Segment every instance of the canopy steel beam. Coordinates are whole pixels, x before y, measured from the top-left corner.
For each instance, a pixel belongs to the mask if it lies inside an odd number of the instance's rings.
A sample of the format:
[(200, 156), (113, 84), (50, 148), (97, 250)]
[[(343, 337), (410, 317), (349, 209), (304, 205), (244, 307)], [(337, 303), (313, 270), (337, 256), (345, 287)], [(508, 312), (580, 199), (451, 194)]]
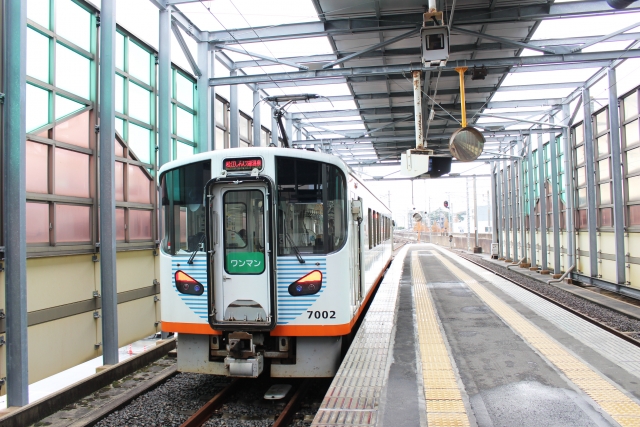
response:
[[(334, 19), (317, 22), (298, 23), (264, 27), (244, 28), (227, 31), (217, 31), (204, 33), (206, 40), (216, 43), (225, 43), (230, 44), (303, 38), (395, 30), (410, 29), (422, 23), (423, 14), (421, 12), (373, 17)], [(517, 6), (473, 8), (457, 10), (453, 22), (455, 26), (467, 25), (534, 21), (564, 17), (632, 12), (640, 9), (640, 4), (632, 5), (623, 11), (615, 11), (603, 0), (588, 0), (565, 3), (547, 4), (549, 3)]]
[[(359, 59), (370, 59), (406, 57), (418, 57), (421, 53), (421, 47), (408, 47), (404, 48), (377, 50), (365, 53), (359, 56)], [(579, 37), (559, 39), (531, 40), (526, 43), (530, 45), (538, 47), (542, 46), (546, 47), (565, 46), (571, 47), (592, 42), (606, 36), (594, 36), (592, 37)], [(470, 53), (478, 51), (488, 51), (511, 50), (512, 46), (501, 43), (487, 43), (475, 44), (455, 44), (450, 47), (450, 54), (465, 53)], [(296, 63), (320, 63), (335, 60), (354, 53), (350, 51), (339, 51), (337, 55), (333, 53), (329, 54), (291, 57), (286, 57), (282, 59)], [(238, 68), (265, 66), (271, 65), (271, 61), (261, 60), (248, 60), (234, 62)], [(628, 33), (612, 36), (606, 40), (610, 42), (619, 41), (636, 40), (640, 39), (640, 33)]]
[[(243, 49), (240, 49), (224, 45), (220, 45), (215, 47), (217, 48), (258, 58), (268, 61), (272, 63), (287, 65), (296, 68), (303, 70), (308, 70), (310, 67), (303, 65), (283, 59), (274, 58), (254, 52), (250, 52)], [(239, 68), (236, 65), (235, 68)]]
[(385, 46), (392, 44), (405, 39), (419, 33), (420, 31), (420, 27), (418, 27), (391, 39), (381, 42), (362, 50), (358, 52), (353, 53), (342, 58), (328, 63), (322, 66), (323, 69), (331, 68), (336, 65), (338, 65), (352, 59), (358, 58), (360, 56), (368, 52), (374, 51)]
[(444, 67), (424, 67), (420, 64), (409, 64), (329, 69), (240, 76), (212, 78), (209, 82), (210, 85), (229, 85), (307, 80), (393, 74), (410, 74), (414, 71), (452, 70), (458, 67), (471, 67), (475, 66), (496, 67), (525, 67), (529, 65), (543, 65), (560, 64), (565, 65), (572, 62), (583, 63), (598, 61), (607, 61), (640, 57), (640, 49), (631, 50), (553, 55), (522, 57), (512, 57), (470, 60), (449, 61)]
[[(358, 109), (316, 111), (292, 114), (294, 119), (305, 119), (335, 117), (343, 117), (358, 116), (362, 114), (367, 115), (409, 114), (413, 113), (413, 106), (401, 106), (397, 107), (364, 108)], [(560, 99), (552, 99), (548, 100), (528, 100), (500, 101), (485, 103), (481, 102), (467, 103), (467, 111), (477, 111), (484, 108), (492, 109), (497, 108), (536, 107), (537, 106), (553, 106), (561, 104)], [(460, 103), (454, 104), (440, 104), (442, 108), (450, 112), (454, 111), (459, 114)], [(529, 111), (524, 113), (534, 114)]]
[(537, 46), (513, 40), (506, 39), (502, 37), (494, 36), (486, 33), (482, 33), (465, 29), (458, 27), (451, 27), (451, 30), (457, 32), (477, 37), (479, 39), (486, 39), (496, 41), (502, 44), (506, 45), (510, 45), (517, 48), (522, 49), (528, 49), (544, 53), (553, 54), (559, 53), (557, 51), (551, 48)]

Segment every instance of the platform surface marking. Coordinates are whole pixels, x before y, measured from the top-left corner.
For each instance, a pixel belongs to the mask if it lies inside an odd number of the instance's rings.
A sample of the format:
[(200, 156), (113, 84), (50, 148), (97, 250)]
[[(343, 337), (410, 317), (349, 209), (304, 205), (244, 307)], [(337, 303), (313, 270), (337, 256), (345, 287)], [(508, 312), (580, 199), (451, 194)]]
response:
[(456, 427), (465, 427), (470, 426), (469, 420), (455, 374), (452, 361), (447, 349), (437, 315), (418, 256), (417, 251), (413, 251), (411, 261), (411, 268), (415, 302), (419, 343), (428, 426), (433, 427), (447, 426)]
[(379, 424), (379, 408), (381, 393), (387, 381), (390, 359), (390, 350), (393, 346), (393, 331), (399, 282), (407, 250), (406, 245), (395, 257), (381, 284), (355, 337), (312, 423), (312, 427), (356, 426), (367, 427)]
[(546, 333), (506, 304), (474, 279), (438, 252), (433, 252), (435, 256), (456, 276), (467, 285), (508, 325), (541, 354), (594, 401), (617, 422), (623, 427), (632, 426), (640, 426), (640, 406), (617, 387), (566, 350)]

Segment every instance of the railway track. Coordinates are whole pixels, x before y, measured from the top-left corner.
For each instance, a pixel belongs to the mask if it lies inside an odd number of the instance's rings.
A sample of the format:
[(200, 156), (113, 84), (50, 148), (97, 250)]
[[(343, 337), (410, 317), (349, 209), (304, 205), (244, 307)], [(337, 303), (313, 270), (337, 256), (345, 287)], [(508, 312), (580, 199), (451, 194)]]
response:
[[(579, 317), (636, 346), (640, 347), (640, 322), (614, 310), (601, 306), (595, 303), (589, 302), (585, 305), (590, 308), (601, 317), (603, 310), (608, 312), (615, 313), (614, 316), (622, 316), (628, 319), (633, 323), (638, 323), (633, 331), (623, 331), (606, 323), (617, 323), (614, 321), (605, 321), (584, 312), (590, 310), (578, 309), (571, 304), (560, 301), (547, 293), (539, 290), (529, 284), (525, 283), (524, 279), (518, 280), (508, 276), (502, 271), (506, 268), (496, 266), (492, 269), (487, 261), (479, 262), (478, 257), (457, 251), (452, 251), (453, 253), (494, 274), (520, 287), (521, 287)], [(554, 293), (569, 293), (560, 289), (554, 288)], [(540, 282), (540, 286), (553, 286)], [(574, 298), (581, 298), (571, 294)]]
[[(244, 379), (235, 379), (205, 404), (182, 424), (180, 427), (199, 427), (204, 425), (213, 418), (224, 415), (224, 413), (216, 413), (219, 409), (225, 405), (236, 392), (245, 388), (252, 387), (251, 381), (256, 380)], [(277, 416), (270, 416), (263, 420), (268, 422), (274, 420), (270, 427), (286, 427), (290, 425), (295, 415), (306, 395), (312, 382), (311, 378), (301, 381), (288, 393), (290, 396), (287, 403)], [(250, 421), (245, 419), (240, 418), (239, 421)]]

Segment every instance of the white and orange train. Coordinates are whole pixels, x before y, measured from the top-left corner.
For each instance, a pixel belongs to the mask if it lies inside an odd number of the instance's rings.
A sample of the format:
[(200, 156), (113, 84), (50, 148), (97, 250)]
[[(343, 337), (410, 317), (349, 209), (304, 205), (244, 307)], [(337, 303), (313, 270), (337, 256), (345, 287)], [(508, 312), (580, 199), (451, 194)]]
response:
[(160, 170), (161, 227), (163, 231), (161, 258), (162, 331), (179, 333), (178, 367), (180, 371), (254, 378), (268, 368), (272, 377), (331, 377), (337, 372), (343, 348), (348, 342), (354, 327), (392, 258), (392, 223), (390, 210), (367, 189), (361, 179), (338, 157), (306, 150), (256, 147), (208, 152), (168, 163)]

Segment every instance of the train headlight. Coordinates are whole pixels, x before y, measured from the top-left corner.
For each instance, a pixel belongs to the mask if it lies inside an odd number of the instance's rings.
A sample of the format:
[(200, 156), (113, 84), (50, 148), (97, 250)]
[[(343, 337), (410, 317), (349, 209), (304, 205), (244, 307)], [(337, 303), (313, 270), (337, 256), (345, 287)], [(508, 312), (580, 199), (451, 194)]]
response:
[(288, 287), (288, 291), (292, 296), (296, 296), (311, 295), (317, 293), (321, 289), (322, 283), (322, 272), (318, 270), (313, 270), (294, 282)]
[(177, 270), (175, 274), (175, 282), (177, 290), (181, 293), (191, 295), (202, 295), (204, 292), (204, 286), (199, 282), (181, 270)]

